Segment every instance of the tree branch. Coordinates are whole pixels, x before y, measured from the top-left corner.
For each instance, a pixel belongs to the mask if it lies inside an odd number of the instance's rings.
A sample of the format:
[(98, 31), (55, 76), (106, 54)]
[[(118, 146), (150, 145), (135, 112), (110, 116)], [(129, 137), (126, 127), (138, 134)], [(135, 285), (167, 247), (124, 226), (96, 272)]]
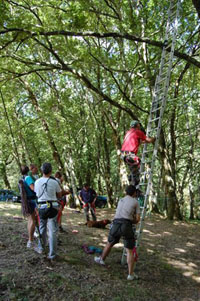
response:
[[(163, 42), (152, 40), (148, 38), (141, 38), (134, 35), (131, 35), (127, 33), (123, 34), (122, 34), (115, 32), (104, 33), (90, 32), (72, 32), (61, 30), (62, 31), (39, 32), (37, 33), (22, 29), (18, 28), (5, 28), (4, 26), (5, 30), (1, 31), (0, 30), (0, 35), (3, 35), (10, 32), (20, 32), (27, 33), (27, 35), (30, 35), (30, 38), (36, 36), (58, 36), (79, 37), (95, 37), (99, 39), (112, 38), (119, 38), (128, 40), (136, 42), (140, 42), (157, 47), (162, 49), (164, 45), (164, 42)], [(200, 61), (199, 61), (195, 59), (191, 56), (176, 50), (175, 49), (174, 54), (175, 56), (184, 60), (190, 63), (199, 68), (200, 68)], [(170, 52), (170, 48), (166, 50)]]

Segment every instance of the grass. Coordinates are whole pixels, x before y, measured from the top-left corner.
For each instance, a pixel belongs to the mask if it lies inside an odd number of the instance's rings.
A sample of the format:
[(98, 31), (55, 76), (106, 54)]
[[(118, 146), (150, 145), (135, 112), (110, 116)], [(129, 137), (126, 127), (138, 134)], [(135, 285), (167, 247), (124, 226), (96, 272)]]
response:
[[(75, 214), (75, 211), (67, 209), (63, 217), (63, 226), (69, 233), (60, 234), (59, 238), (62, 243), (59, 248), (62, 261), (51, 264), (46, 260), (44, 256), (40, 256), (32, 250), (26, 250), (27, 234), (26, 229), (27, 221), (22, 218), (20, 204), (0, 203), (0, 259), (0, 300), (45, 301), (63, 300), (78, 301), (132, 301), (169, 301), (169, 293), (171, 300), (180, 301), (184, 300), (197, 301), (196, 296), (200, 285), (190, 277), (183, 277), (184, 271), (175, 267), (172, 263), (178, 259), (180, 263), (191, 262), (196, 263), (191, 269), (197, 279), (199, 270), (199, 245), (197, 241), (199, 237), (199, 225), (179, 223), (175, 225), (156, 216), (149, 217), (145, 227), (144, 238), (141, 245), (136, 271), (139, 275), (140, 280), (127, 282), (127, 266), (121, 266), (120, 262), (123, 248), (120, 244), (115, 246), (106, 261), (105, 268), (94, 263), (94, 255), (89, 255), (84, 252), (81, 247), (83, 243), (103, 248), (107, 240), (108, 230), (88, 228), (84, 225), (84, 214)], [(109, 209), (97, 210), (98, 219), (107, 218), (112, 219), (115, 211)], [(178, 258), (176, 253), (182, 249), (186, 250)], [(74, 234), (72, 229), (77, 229), (78, 233)], [(150, 248), (152, 252), (148, 253)]]

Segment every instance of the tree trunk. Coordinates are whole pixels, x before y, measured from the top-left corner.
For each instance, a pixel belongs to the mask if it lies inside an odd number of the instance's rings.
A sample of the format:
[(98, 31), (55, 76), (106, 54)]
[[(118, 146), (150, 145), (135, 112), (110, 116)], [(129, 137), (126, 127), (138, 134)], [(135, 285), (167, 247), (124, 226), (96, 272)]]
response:
[(166, 145), (163, 131), (161, 129), (160, 140), (160, 145), (159, 150), (163, 172), (163, 182), (165, 189), (165, 190), (167, 197), (167, 218), (171, 220), (173, 220), (175, 214), (176, 200), (176, 194), (174, 188), (174, 182), (173, 178), (171, 174), (172, 173), (167, 154)]
[(104, 177), (106, 185), (107, 192), (108, 198), (108, 205), (109, 207), (113, 207), (114, 202), (113, 201), (113, 196), (112, 198), (113, 190), (112, 185), (110, 179), (111, 179), (110, 162), (110, 154), (108, 145), (107, 140), (107, 134), (106, 130), (104, 114), (102, 117), (103, 136), (103, 140), (104, 150), (103, 159), (104, 173)]
[(40, 108), (36, 97), (32, 90), (28, 84), (28, 83), (21, 80), (20, 80), (24, 85), (29, 94), (29, 97), (32, 103), (32, 104), (36, 111), (40, 119), (43, 126), (43, 128), (47, 136), (49, 144), (52, 150), (52, 154), (54, 159), (58, 166), (58, 169), (62, 171), (63, 173), (64, 178), (67, 182), (67, 178), (65, 172), (65, 168), (60, 155), (56, 146), (54, 140), (52, 136), (47, 122), (44, 118), (42, 112)]
[(192, 0), (194, 6), (198, 14), (199, 19), (200, 17), (200, 1), (198, 0)]
[(70, 175), (70, 180), (72, 188), (73, 194), (74, 203), (75, 207), (80, 207), (80, 204), (78, 196), (77, 188), (76, 184), (76, 180), (74, 168), (74, 164), (71, 153), (66, 153), (66, 155), (68, 163), (68, 167), (67, 166), (67, 163), (64, 164), (66, 164), (66, 168), (69, 168), (68, 169), (68, 171)]
[(7, 176), (6, 165), (7, 164), (3, 163), (1, 165), (1, 171), (3, 178), (4, 183), (6, 188), (9, 189), (11, 189), (11, 185), (10, 184)]
[(13, 147), (14, 153), (13, 151), (14, 157), (16, 160), (18, 166), (21, 171), (21, 166), (20, 157), (19, 155), (16, 141), (15, 136), (13, 132), (12, 125), (11, 126), (9, 115), (6, 107), (6, 103), (5, 103), (3, 95), (1, 89), (0, 92), (2, 100), (4, 111), (4, 112), (8, 125), (11, 137), (12, 145), (13, 143)]
[(191, 183), (189, 183), (189, 189), (190, 203), (190, 215), (189, 219), (194, 220), (194, 195), (193, 188)]

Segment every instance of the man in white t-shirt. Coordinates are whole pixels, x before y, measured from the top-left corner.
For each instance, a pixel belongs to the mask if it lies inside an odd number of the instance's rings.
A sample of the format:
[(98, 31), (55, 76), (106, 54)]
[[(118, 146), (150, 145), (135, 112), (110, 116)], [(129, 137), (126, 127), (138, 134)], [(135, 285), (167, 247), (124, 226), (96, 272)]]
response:
[(135, 260), (133, 252), (135, 245), (135, 230), (132, 226), (140, 221), (140, 207), (136, 197), (137, 195), (137, 190), (135, 186), (129, 185), (126, 189), (126, 196), (119, 201), (114, 219), (109, 233), (108, 240), (107, 244), (104, 249), (101, 257), (95, 257), (94, 259), (97, 264), (105, 265), (104, 261), (110, 252), (112, 247), (118, 242), (122, 236), (124, 240), (124, 246), (127, 252), (127, 257), (128, 269), (129, 273), (127, 279), (128, 280), (133, 280), (138, 278), (136, 274), (133, 273), (134, 262)]
[(35, 183), (34, 190), (36, 193), (38, 200), (38, 205), (40, 220), (40, 233), (42, 240), (42, 246), (40, 241), (38, 246), (35, 250), (39, 253), (43, 253), (43, 248), (46, 244), (47, 230), (47, 224), (48, 222), (49, 238), (49, 259), (54, 259), (57, 254), (57, 217), (59, 206), (57, 201), (62, 195), (62, 191), (59, 184), (55, 179), (56, 178), (51, 177), (52, 171), (52, 167), (50, 163), (44, 163), (41, 168), (43, 175), (42, 177), (38, 179)]

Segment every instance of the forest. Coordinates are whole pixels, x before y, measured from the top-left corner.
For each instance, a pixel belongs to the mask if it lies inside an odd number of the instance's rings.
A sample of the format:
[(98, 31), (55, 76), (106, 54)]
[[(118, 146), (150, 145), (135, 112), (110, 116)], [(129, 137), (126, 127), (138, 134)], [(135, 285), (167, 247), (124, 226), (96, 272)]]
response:
[[(118, 199), (123, 194), (120, 170), (122, 162), (118, 154), (125, 134), (129, 128), (131, 120), (139, 120), (146, 129), (152, 99), (152, 95), (156, 77), (158, 73), (169, 4), (168, 0), (54, 0), (0, 0), (0, 7), (0, 182), (0, 188), (17, 189), (21, 165), (34, 163), (39, 167), (45, 162), (51, 162), (55, 171), (62, 170), (67, 186), (72, 187), (76, 196), (76, 188), (87, 182), (100, 194), (108, 196), (108, 207), (115, 207)], [(178, 25), (178, 36), (176, 42), (167, 104), (162, 125), (155, 176), (156, 185), (153, 210), (171, 219), (200, 219), (200, 213), (200, 87), (200, 6), (198, 0), (181, 0), (180, 5), (180, 15)]]

